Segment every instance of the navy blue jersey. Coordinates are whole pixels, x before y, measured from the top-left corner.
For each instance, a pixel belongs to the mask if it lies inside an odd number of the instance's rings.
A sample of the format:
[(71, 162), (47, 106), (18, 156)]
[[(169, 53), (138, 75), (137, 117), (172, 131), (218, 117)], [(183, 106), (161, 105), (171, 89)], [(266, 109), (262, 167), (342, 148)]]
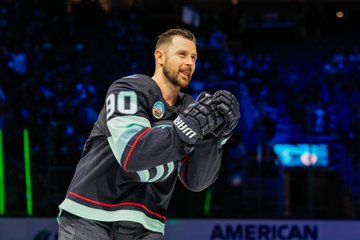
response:
[(108, 90), (103, 108), (85, 144), (81, 158), (67, 192), (65, 200), (59, 206), (60, 210), (65, 210), (75, 215), (89, 219), (108, 222), (119, 221), (133, 221), (141, 224), (146, 228), (152, 231), (164, 233), (164, 223), (166, 219), (166, 211), (178, 177), (187, 188), (193, 191), (199, 191), (204, 189), (214, 182), (217, 177), (220, 167), (222, 150), (217, 147), (217, 138), (211, 137), (202, 140), (192, 147), (181, 141), (172, 125), (172, 121), (194, 100), (190, 95), (180, 93), (177, 101), (173, 106), (169, 106), (162, 96), (161, 90), (153, 79), (144, 75), (132, 75), (115, 81)]

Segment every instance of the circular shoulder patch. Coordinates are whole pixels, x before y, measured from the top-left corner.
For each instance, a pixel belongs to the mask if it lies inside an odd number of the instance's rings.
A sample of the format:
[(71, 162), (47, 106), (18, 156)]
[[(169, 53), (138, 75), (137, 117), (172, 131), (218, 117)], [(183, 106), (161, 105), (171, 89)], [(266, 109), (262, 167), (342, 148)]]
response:
[(161, 119), (164, 116), (165, 112), (165, 108), (164, 104), (160, 101), (159, 101), (155, 102), (155, 103), (152, 108), (152, 112), (153, 116), (157, 119)]

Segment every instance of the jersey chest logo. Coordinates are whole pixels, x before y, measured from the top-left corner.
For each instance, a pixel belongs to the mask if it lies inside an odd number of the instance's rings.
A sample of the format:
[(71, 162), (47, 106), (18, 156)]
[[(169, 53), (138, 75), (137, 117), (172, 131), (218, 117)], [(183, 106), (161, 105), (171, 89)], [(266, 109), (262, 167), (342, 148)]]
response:
[(158, 101), (156, 102), (155, 102), (152, 108), (152, 112), (153, 116), (157, 119), (159, 119), (163, 118), (163, 117), (165, 113), (165, 107), (163, 103), (164, 102)]

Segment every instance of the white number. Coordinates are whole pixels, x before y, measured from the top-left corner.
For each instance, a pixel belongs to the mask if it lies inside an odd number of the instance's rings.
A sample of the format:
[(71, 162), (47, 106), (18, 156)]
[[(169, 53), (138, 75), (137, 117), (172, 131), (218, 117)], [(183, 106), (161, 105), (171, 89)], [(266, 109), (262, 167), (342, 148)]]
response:
[(135, 114), (137, 111), (137, 106), (138, 104), (137, 99), (137, 95), (132, 91), (123, 91), (118, 94), (117, 102), (118, 100), (118, 111), (125, 114)]
[(111, 94), (107, 97), (106, 102), (106, 110), (107, 116), (106, 114), (107, 120), (115, 111), (115, 95), (113, 94)]
[[(113, 114), (114, 114), (115, 110), (123, 114), (135, 114), (137, 111), (138, 102), (136, 93), (133, 91), (121, 91), (117, 96), (113, 93), (108, 96), (106, 100), (106, 115), (107, 119)], [(115, 97), (116, 99), (118, 101), (115, 101)]]

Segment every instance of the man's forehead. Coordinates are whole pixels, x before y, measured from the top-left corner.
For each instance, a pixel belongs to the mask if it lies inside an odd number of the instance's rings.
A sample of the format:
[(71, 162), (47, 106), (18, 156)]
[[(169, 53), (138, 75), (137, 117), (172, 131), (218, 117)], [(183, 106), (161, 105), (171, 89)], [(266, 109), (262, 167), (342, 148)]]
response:
[(190, 50), (195, 52), (196, 54), (196, 46), (195, 42), (189, 39), (187, 39), (183, 37), (179, 36), (175, 36), (172, 40), (172, 44), (170, 46), (177, 50)]

